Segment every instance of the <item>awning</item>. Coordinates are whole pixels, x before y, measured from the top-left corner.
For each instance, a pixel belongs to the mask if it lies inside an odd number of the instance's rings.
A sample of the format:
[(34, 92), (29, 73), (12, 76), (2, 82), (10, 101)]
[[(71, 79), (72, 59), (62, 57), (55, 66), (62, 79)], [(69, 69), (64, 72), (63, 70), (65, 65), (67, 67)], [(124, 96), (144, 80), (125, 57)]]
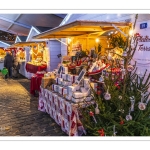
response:
[(7, 48), (10, 49), (8, 48), (19, 47), (32, 46), (36, 46), (37, 44), (41, 44), (41, 43), (45, 44), (45, 41), (35, 41), (37, 42), (32, 41), (30, 42), (19, 42), (14, 44), (9, 47)]
[(97, 36), (102, 34), (110, 30), (114, 30), (114, 25), (119, 28), (124, 27), (128, 27), (132, 25), (131, 23), (119, 22), (108, 22), (90, 21), (78, 21), (78, 20), (61, 26), (59, 26), (50, 30), (43, 32), (42, 33), (32, 37), (34, 38), (32, 39), (42, 39), (59, 38), (66, 38), (76, 36), (89, 35), (89, 34)]

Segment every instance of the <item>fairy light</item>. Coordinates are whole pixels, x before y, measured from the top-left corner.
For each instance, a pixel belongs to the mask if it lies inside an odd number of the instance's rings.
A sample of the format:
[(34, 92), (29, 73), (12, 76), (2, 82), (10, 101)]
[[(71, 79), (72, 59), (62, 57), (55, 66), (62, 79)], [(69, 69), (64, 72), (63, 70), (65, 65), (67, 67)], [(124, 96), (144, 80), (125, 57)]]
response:
[(132, 28), (129, 32), (129, 35), (132, 36), (133, 35), (133, 31)]
[(97, 44), (99, 41), (99, 39), (97, 37), (95, 41), (96, 41)]
[(68, 43), (69, 45), (71, 41), (71, 39), (70, 38), (67, 39)]

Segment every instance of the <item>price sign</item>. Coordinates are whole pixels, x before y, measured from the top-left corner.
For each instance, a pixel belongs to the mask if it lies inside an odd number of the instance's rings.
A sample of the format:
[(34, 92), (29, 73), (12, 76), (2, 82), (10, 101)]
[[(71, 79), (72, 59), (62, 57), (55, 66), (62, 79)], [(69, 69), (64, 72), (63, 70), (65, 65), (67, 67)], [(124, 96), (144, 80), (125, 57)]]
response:
[(147, 28), (147, 23), (144, 23), (140, 24), (140, 29), (144, 29)]

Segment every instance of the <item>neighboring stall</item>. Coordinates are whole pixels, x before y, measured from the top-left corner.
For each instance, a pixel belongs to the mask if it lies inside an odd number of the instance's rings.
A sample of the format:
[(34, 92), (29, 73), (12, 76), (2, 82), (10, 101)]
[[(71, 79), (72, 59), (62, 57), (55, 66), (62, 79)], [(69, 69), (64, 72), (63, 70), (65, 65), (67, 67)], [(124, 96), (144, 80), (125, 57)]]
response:
[(1, 71), (4, 67), (4, 58), (6, 54), (6, 53), (3, 47), (0, 47), (0, 69)]
[[(113, 58), (118, 59), (116, 55), (110, 54), (110, 49), (112, 49), (112, 45), (110, 43), (109, 35), (114, 34), (123, 33), (126, 37), (126, 32), (128, 32), (131, 25), (130, 23), (114, 22), (83, 21), (75, 21), (68, 24), (63, 25), (33, 37), (37, 39), (54, 38), (59, 41), (67, 47), (67, 56), (62, 57), (62, 62), (57, 71), (51, 72), (44, 75), (47, 76), (42, 78), (41, 91), (39, 98), (39, 111), (46, 111), (61, 127), (64, 132), (71, 136), (81, 135), (85, 132), (80, 119), (80, 115), (79, 108), (89, 106), (94, 104), (93, 98), (91, 95), (91, 89), (89, 83), (90, 82), (91, 86), (95, 92), (97, 94), (101, 92), (103, 75), (102, 72), (104, 69), (106, 74), (107, 73), (106, 69), (108, 69), (110, 65), (104, 58), (100, 58), (99, 54), (103, 55), (107, 58), (107, 54), (110, 58), (115, 57)], [(122, 55), (123, 51), (121, 47), (116, 47), (113, 52), (117, 52), (118, 54)], [(121, 73), (120, 69), (115, 68), (112, 73)], [(67, 38), (67, 42), (61, 41), (60, 38)], [(107, 98), (109, 99), (109, 94), (106, 93)], [(92, 113), (90, 115), (95, 119)]]

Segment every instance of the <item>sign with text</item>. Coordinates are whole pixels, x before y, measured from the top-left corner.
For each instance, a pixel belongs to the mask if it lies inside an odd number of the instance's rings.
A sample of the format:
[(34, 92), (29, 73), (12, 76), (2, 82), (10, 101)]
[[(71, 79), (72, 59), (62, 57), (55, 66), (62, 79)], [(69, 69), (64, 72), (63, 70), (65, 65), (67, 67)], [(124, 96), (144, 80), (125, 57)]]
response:
[[(137, 61), (138, 73), (140, 74), (144, 74), (144, 73), (147, 68), (148, 72), (150, 72), (150, 28), (145, 28), (147, 29), (141, 30), (139, 29), (139, 25), (137, 25), (135, 29), (135, 33), (138, 33), (139, 34), (138, 39), (137, 38), (138, 43), (135, 53), (133, 57), (133, 61)], [(145, 25), (146, 27), (148, 26), (146, 25)], [(141, 23), (140, 26), (141, 28)], [(144, 28), (144, 25), (143, 26)]]
[(140, 25), (140, 29), (144, 29), (147, 28), (148, 24), (147, 26), (147, 23), (141, 23)]

